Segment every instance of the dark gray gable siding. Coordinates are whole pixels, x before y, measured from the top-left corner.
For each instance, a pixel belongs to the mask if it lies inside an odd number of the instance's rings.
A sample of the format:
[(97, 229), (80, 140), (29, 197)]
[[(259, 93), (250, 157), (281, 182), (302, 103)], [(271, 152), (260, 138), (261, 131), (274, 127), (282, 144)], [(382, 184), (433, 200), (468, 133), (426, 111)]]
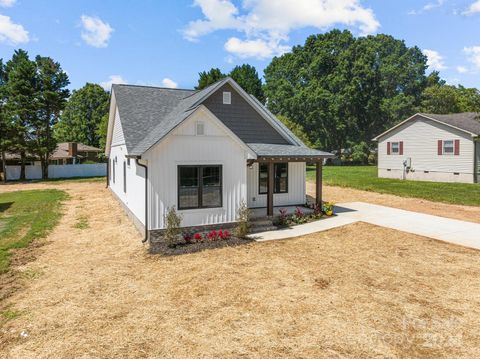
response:
[[(225, 84), (203, 102), (205, 106), (245, 143), (291, 144), (281, 135), (242, 97), (236, 91), (230, 84)], [(231, 92), (231, 105), (223, 105), (223, 91)]]

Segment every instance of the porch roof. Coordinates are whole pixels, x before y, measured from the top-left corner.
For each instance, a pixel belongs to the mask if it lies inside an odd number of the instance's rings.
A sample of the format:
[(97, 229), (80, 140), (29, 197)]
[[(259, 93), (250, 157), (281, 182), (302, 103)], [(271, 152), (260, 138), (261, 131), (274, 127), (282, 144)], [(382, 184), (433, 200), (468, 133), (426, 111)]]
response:
[(256, 153), (258, 157), (294, 157), (317, 158), (332, 158), (335, 156), (333, 154), (328, 152), (312, 149), (307, 147), (291, 145), (270, 144), (258, 143), (248, 143), (247, 145)]

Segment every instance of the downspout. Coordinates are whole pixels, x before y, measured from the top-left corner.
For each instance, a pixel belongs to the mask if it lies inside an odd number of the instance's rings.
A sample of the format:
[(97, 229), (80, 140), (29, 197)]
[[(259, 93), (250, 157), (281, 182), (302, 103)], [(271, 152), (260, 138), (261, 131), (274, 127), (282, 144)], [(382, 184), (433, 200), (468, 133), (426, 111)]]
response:
[(110, 173), (110, 158), (107, 158), (107, 164), (106, 168), (107, 172), (106, 179), (106, 187), (104, 188), (108, 188), (109, 187)]
[(145, 165), (139, 162), (140, 156), (136, 157), (136, 164), (141, 167), (145, 168), (145, 231), (144, 238), (141, 243), (146, 243), (149, 239), (148, 222), (148, 167)]

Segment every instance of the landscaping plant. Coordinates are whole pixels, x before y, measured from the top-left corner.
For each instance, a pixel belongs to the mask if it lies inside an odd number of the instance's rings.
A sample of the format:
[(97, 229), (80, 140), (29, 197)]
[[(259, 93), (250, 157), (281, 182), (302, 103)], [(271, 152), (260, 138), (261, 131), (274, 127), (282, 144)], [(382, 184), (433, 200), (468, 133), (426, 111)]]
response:
[(246, 236), (248, 234), (250, 225), (249, 224), (250, 211), (244, 201), (242, 201), (237, 212), (237, 224), (234, 230), (234, 233), (236, 237), (242, 238)]
[(165, 231), (163, 236), (166, 242), (169, 247), (175, 247), (177, 243), (177, 239), (180, 233), (180, 228), (182, 217), (176, 213), (175, 205), (171, 207), (167, 208)]
[(324, 213), (328, 216), (332, 216), (334, 211), (334, 203), (330, 202), (324, 202), (323, 205), (323, 213)]

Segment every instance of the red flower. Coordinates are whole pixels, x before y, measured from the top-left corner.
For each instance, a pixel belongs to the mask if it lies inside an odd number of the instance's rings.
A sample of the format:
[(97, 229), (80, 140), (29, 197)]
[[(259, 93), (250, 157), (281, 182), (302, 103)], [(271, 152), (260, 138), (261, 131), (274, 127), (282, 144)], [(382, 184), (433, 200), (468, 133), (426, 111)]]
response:
[(202, 235), (199, 233), (195, 233), (194, 238), (196, 241), (201, 241), (202, 239)]

